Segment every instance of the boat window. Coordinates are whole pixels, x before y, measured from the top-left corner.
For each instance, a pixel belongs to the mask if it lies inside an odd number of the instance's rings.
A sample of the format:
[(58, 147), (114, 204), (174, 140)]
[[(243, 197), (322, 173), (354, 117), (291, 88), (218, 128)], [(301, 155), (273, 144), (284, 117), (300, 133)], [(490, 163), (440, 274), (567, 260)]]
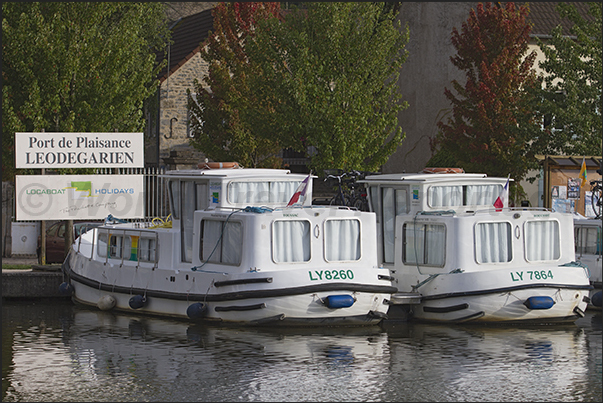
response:
[(401, 214), (406, 214), (408, 210), (407, 199), (407, 193), (406, 189), (396, 189), (389, 187), (382, 187), (382, 229), (383, 249), (384, 262), (390, 263), (394, 263), (394, 248), (395, 226), (395, 216)]
[(196, 209), (198, 210), (202, 210), (207, 208), (209, 204), (207, 185), (207, 183), (196, 183), (196, 187), (197, 197), (196, 199), (197, 203)]
[(468, 185), (464, 187), (464, 206), (492, 206), (496, 200), (502, 190), (502, 185)]
[(278, 263), (293, 262), (305, 262), (309, 261), (311, 257), (310, 250), (310, 222), (303, 220), (293, 220), (289, 221), (275, 221), (273, 224), (272, 243), (273, 247), (273, 260)]
[(475, 228), (475, 256), (477, 263), (496, 263), (509, 262), (513, 259), (512, 252), (512, 233), (510, 223), (506, 222), (489, 222), (485, 223), (478, 223)]
[(575, 226), (575, 250), (577, 255), (588, 254), (593, 254), (600, 255), (602, 252), (602, 238), (601, 227), (585, 227)]
[(156, 239), (151, 238), (147, 238), (141, 237), (138, 241), (138, 260), (142, 262), (157, 262), (157, 244)]
[(325, 222), (324, 238), (325, 240), (325, 260), (330, 261), (352, 261), (359, 260), (361, 255), (360, 228), (360, 222), (356, 219), (332, 219)]
[[(131, 248), (131, 241), (129, 236), (118, 235), (114, 234), (109, 234), (108, 250), (109, 256), (107, 257), (112, 258), (121, 259), (125, 257), (130, 260)], [(101, 252), (101, 248), (99, 248), (99, 255)]]
[(442, 207), (477, 206), (492, 206), (502, 189), (502, 185), (495, 184), (493, 185), (467, 185), (445, 186), (430, 186), (428, 190), (428, 205), (435, 208)]
[(403, 227), (403, 254), (402, 259), (405, 264), (414, 264), (428, 266), (444, 267), (445, 262), (445, 247), (446, 235), (445, 226), (441, 224), (405, 223)]
[(382, 190), (382, 204), (383, 250), (383, 258), (385, 263), (394, 263), (394, 246), (395, 224), (395, 202), (394, 197), (395, 193), (393, 188), (384, 188)]
[(192, 262), (193, 225), (194, 213), (197, 204), (196, 199), (195, 183), (191, 181), (181, 181), (181, 210), (182, 214), (181, 221), (181, 261), (186, 262)]
[(248, 203), (252, 204), (271, 203), (287, 203), (295, 192), (302, 181), (252, 182), (233, 181), (228, 184), (228, 199), (230, 203), (237, 204), (241, 204)]
[(235, 222), (215, 220), (207, 220), (205, 219), (201, 221), (201, 234), (200, 257), (201, 261), (237, 265), (241, 263), (243, 239), (242, 238), (242, 226), (240, 222)]
[(462, 186), (431, 186), (428, 191), (428, 203), (430, 207), (457, 207), (462, 205), (462, 199), (463, 191)]
[(180, 215), (179, 212), (180, 202), (179, 181), (175, 180), (169, 181), (169, 200), (170, 200), (172, 219), (179, 219)]
[(528, 261), (544, 261), (555, 260), (560, 257), (559, 225), (557, 221), (550, 220), (548, 221), (528, 221), (525, 225), (525, 241), (526, 257)]
[(103, 257), (107, 257), (108, 245), (108, 234), (107, 232), (99, 231), (98, 237), (97, 240), (97, 252), (99, 256)]

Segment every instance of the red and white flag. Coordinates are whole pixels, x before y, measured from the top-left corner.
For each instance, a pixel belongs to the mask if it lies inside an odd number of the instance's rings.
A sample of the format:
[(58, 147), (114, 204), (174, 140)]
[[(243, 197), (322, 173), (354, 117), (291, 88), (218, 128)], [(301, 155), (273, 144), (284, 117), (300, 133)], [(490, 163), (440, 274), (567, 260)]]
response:
[(497, 212), (500, 212), (504, 208), (507, 203), (508, 197), (509, 176), (507, 179), (506, 183), (498, 197), (494, 203), (494, 206)]
[(287, 207), (289, 207), (293, 205), (299, 201), (300, 197), (304, 199), (305, 199), (306, 194), (308, 189), (309, 183), (311, 176), (311, 172), (302, 182), (298, 187), (293, 195), (289, 201), (287, 205)]

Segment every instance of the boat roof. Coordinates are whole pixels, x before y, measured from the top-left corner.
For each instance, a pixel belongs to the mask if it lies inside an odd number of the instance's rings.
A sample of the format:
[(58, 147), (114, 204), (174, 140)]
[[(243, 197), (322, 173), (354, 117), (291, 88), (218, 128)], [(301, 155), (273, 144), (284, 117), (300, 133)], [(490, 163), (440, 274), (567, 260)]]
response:
[(434, 183), (448, 183), (452, 182), (457, 183), (506, 183), (507, 178), (495, 177), (489, 177), (485, 174), (481, 173), (394, 173), (392, 174), (383, 174), (366, 176), (363, 180), (359, 180), (358, 182), (367, 184), (400, 182), (417, 184)]
[(582, 216), (578, 217), (574, 213), (574, 224), (593, 226), (597, 226), (601, 227), (603, 225), (602, 222), (601, 218), (590, 217), (586, 217)]
[(304, 179), (308, 174), (303, 174), (293, 173), (286, 169), (252, 168), (220, 168), (218, 169), (200, 169), (178, 170), (168, 171), (158, 176), (165, 178), (198, 178), (202, 177), (213, 178), (220, 178), (235, 179), (239, 178), (250, 179), (261, 179), (265, 180), (270, 179), (274, 180), (283, 179), (288, 180), (292, 179), (297, 180)]

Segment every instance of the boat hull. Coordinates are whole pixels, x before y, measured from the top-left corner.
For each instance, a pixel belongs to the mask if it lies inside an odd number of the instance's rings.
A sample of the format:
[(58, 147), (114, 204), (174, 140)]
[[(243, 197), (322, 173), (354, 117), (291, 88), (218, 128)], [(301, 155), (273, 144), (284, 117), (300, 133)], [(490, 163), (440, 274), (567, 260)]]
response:
[[(63, 269), (73, 289), (72, 299), (76, 302), (103, 310), (114, 310), (178, 318), (191, 321), (201, 321), (253, 325), (301, 325), (308, 324), (334, 326), (376, 325), (386, 317), (389, 306), (387, 302), (395, 290), (389, 281), (378, 281), (379, 274), (387, 276), (388, 270), (376, 269), (365, 278), (358, 278), (349, 282), (310, 282), (304, 279), (308, 272), (299, 271), (252, 273), (235, 276), (202, 272), (183, 272), (177, 273), (173, 270), (157, 268), (140, 276), (141, 268), (123, 266), (119, 269), (106, 270), (104, 264), (73, 251), (63, 265)], [(351, 305), (329, 307), (326, 299), (331, 296), (346, 301), (352, 298)], [(194, 309), (200, 309), (201, 305), (191, 306), (196, 304), (202, 304), (203, 313), (195, 314)], [(146, 287), (136, 277), (145, 279)]]
[(591, 288), (585, 268), (577, 266), (561, 266), (537, 272), (550, 273), (552, 278), (529, 279), (529, 274), (533, 274), (535, 269), (524, 271), (521, 276), (524, 281), (519, 281), (521, 271), (497, 270), (478, 272), (462, 272), (445, 274), (421, 280), (426, 282), (416, 290), (421, 294), (421, 302), (412, 308), (413, 319), (421, 321), (436, 322), (519, 323), (547, 323), (572, 322), (584, 315), (587, 305)]

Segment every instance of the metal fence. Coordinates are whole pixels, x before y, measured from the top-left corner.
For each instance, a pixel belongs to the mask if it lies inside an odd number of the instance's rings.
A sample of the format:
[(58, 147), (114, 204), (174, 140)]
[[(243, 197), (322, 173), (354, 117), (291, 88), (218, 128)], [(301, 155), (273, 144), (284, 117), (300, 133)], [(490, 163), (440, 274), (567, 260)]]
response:
[(142, 174), (144, 177), (144, 190), (146, 195), (145, 208), (145, 218), (141, 219), (131, 219), (126, 221), (149, 221), (156, 217), (165, 218), (169, 213), (169, 205), (167, 188), (164, 180), (158, 177), (166, 172), (165, 168), (146, 167), (144, 168), (100, 168), (96, 170), (95, 174), (102, 175), (102, 174), (113, 175), (127, 175)]

